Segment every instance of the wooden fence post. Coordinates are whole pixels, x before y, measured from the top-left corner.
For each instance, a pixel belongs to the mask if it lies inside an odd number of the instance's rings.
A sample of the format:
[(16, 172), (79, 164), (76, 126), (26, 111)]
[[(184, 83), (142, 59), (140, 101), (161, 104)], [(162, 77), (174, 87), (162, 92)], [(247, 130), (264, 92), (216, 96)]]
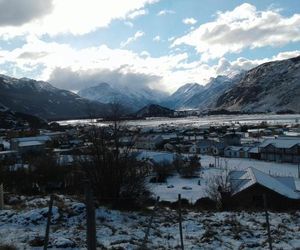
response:
[(85, 187), (85, 191), (86, 209), (87, 229), (87, 249), (90, 250), (96, 250), (96, 232), (95, 213), (95, 208), (94, 203), (93, 192), (91, 186), (89, 182), (86, 182)]
[(44, 248), (42, 249), (46, 250), (48, 246), (49, 238), (50, 226), (51, 222), (52, 210), (54, 198), (54, 195), (51, 195), (50, 197), (48, 213), (47, 220), (45, 235), (44, 242)]
[(143, 241), (142, 245), (140, 249), (143, 250), (147, 249), (146, 246), (150, 231), (151, 226), (154, 216), (155, 213), (158, 206), (159, 201), (160, 197), (158, 196), (156, 200), (156, 202), (150, 218), (147, 228)]
[(179, 228), (180, 236), (181, 246), (181, 250), (184, 250), (183, 236), (182, 227), (182, 221), (181, 206), (181, 194), (178, 194), (178, 204), (179, 220)]
[(264, 206), (265, 212), (266, 222), (268, 237), (269, 248), (270, 250), (274, 249), (272, 247), (272, 240), (270, 230), (269, 215), (267, 209), (267, 199), (266, 194), (263, 194)]
[(4, 208), (4, 191), (3, 184), (1, 184), (0, 187), (0, 210), (3, 210)]

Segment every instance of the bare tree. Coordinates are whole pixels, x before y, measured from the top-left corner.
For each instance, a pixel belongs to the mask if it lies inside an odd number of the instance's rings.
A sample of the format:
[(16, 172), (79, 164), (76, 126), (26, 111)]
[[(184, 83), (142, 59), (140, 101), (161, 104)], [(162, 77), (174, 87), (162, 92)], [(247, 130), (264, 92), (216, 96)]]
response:
[(230, 183), (229, 174), (228, 168), (227, 167), (219, 173), (212, 176), (206, 180), (207, 184), (205, 190), (208, 197), (217, 203), (218, 208), (224, 208), (230, 196), (232, 191)]
[(89, 128), (88, 139), (91, 143), (87, 151), (87, 155), (78, 160), (87, 178), (90, 182), (99, 201), (110, 203), (114, 203), (126, 200), (127, 204), (134, 203), (136, 204), (139, 200), (143, 199), (149, 195), (145, 180), (147, 172), (144, 168), (144, 165), (136, 160), (134, 156), (130, 150), (126, 150), (120, 151), (120, 138), (123, 136), (125, 129), (120, 118), (122, 113), (122, 107), (118, 104), (111, 104), (110, 115), (111, 125), (104, 127), (93, 125)]

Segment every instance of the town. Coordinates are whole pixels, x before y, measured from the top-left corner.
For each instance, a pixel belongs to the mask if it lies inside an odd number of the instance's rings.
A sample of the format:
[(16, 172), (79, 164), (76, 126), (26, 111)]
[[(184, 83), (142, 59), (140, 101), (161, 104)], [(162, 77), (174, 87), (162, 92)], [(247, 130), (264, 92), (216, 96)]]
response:
[[(240, 170), (244, 170), (249, 164), (256, 169), (256, 165), (268, 167), (268, 176), (285, 174), (291, 177), (299, 177), (298, 168), (300, 161), (300, 125), (296, 119), (292, 124), (269, 125), (266, 121), (259, 124), (242, 124), (238, 122), (224, 125), (178, 126), (178, 127), (166, 125), (145, 127), (135, 126), (127, 126), (125, 121), (118, 121), (118, 150), (122, 153), (129, 153), (146, 166), (148, 176), (155, 175), (157, 167), (165, 164), (170, 176), (174, 174), (176, 161), (180, 157), (182, 165), (187, 164), (194, 156), (198, 157), (196, 166), (191, 176), (200, 178), (199, 170), (224, 168), (226, 167), (230, 170), (235, 170), (234, 160), (240, 159)], [(74, 175), (73, 169), (77, 169), (80, 159), (85, 159), (92, 154), (91, 146), (93, 146), (94, 141), (90, 134), (99, 129), (97, 122), (87, 124), (67, 125), (60, 125), (56, 122), (52, 122), (44, 129), (33, 129), (27, 126), (13, 129), (1, 129), (0, 150), (1, 167), (9, 172), (16, 172), (30, 171), (36, 163), (36, 158), (43, 160), (51, 159), (56, 168), (61, 167), (66, 173), (62, 180), (53, 180), (48, 183), (28, 183), (32, 188), (41, 190), (40, 186), (49, 187), (62, 187), (67, 185), (68, 175)], [(114, 124), (109, 122), (104, 126), (100, 126), (101, 130), (108, 134), (114, 134)], [(105, 142), (108, 147), (113, 148), (115, 138), (111, 137)], [(284, 173), (286, 163), (294, 170)], [(194, 202), (203, 197), (203, 193), (199, 192), (198, 197), (194, 198)], [(276, 168), (272, 169), (272, 165), (280, 166), (281, 163), (283, 171)], [(258, 166), (259, 170), (265, 171)], [(23, 185), (17, 188), (24, 188)], [(47, 163), (37, 163), (41, 165)]]

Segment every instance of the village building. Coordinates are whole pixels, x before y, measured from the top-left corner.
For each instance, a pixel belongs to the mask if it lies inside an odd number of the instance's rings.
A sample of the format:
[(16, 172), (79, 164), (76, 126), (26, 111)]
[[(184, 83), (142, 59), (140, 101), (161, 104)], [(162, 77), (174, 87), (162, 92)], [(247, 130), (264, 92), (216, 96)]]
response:
[(262, 160), (271, 161), (282, 162), (299, 163), (300, 161), (300, 138), (298, 137), (280, 137), (272, 139), (267, 139), (262, 143), (259, 145), (259, 149), (261, 157)]
[(298, 178), (290, 177), (277, 177), (271, 176), (255, 168), (251, 167), (244, 170), (237, 170), (229, 172), (229, 177), (231, 193), (231, 202), (233, 206), (244, 208), (261, 208), (264, 206), (263, 199), (263, 195), (266, 195), (268, 202), (268, 207), (272, 209), (287, 209), (296, 207), (300, 205), (300, 181)]
[(23, 154), (33, 152), (40, 152), (44, 151), (46, 142), (51, 140), (52, 139), (48, 136), (38, 136), (34, 137), (29, 137), (15, 138), (11, 139), (11, 150), (13, 150), (17, 151), (21, 154)]
[(135, 142), (135, 147), (139, 149), (143, 149), (152, 150), (156, 149), (159, 145), (163, 143), (163, 139), (161, 135), (159, 134), (151, 134), (147, 135), (143, 135), (138, 137)]
[(220, 141), (224, 143), (227, 146), (240, 146), (241, 144), (241, 134), (233, 133), (228, 133), (224, 135), (220, 138)]
[(224, 155), (225, 157), (236, 158), (247, 158), (249, 157), (248, 153), (250, 149), (249, 147), (243, 147), (233, 146), (229, 146), (224, 149)]

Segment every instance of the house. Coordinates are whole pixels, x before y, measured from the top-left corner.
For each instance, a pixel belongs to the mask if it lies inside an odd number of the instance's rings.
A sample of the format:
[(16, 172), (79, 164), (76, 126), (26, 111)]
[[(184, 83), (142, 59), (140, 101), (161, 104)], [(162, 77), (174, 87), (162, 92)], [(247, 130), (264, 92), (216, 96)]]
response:
[(30, 152), (42, 152), (45, 148), (45, 144), (46, 142), (51, 140), (52, 139), (48, 136), (37, 136), (33, 137), (29, 137), (15, 138), (11, 139), (11, 149), (17, 151), (21, 154), (27, 153)]
[(267, 139), (259, 145), (259, 150), (261, 157), (262, 160), (271, 161), (282, 162), (299, 163), (300, 161), (300, 138), (298, 137), (276, 137), (278, 138), (273, 138)]
[(227, 146), (240, 146), (241, 144), (241, 134), (233, 133), (228, 133), (224, 135), (220, 138), (220, 141), (224, 143)]
[(217, 142), (214, 140), (206, 139), (202, 139), (204, 140), (199, 141), (197, 145), (198, 145), (200, 155), (201, 154), (210, 154), (212, 149), (212, 146)]
[(248, 152), (250, 148), (248, 147), (229, 146), (224, 149), (224, 155), (225, 157), (236, 158), (248, 158)]
[(143, 135), (138, 137), (135, 142), (135, 147), (139, 149), (144, 149), (153, 150), (157, 148), (163, 141), (163, 139), (161, 135), (159, 134), (150, 134), (148, 135)]
[(260, 154), (259, 149), (257, 146), (253, 146), (252, 148), (251, 146), (248, 152), (248, 157), (252, 159), (255, 159), (260, 160), (261, 158)]
[(10, 150), (8, 151), (0, 151), (0, 160), (16, 159), (17, 155), (17, 151)]
[(211, 147), (211, 154), (215, 156), (223, 156), (224, 154), (224, 150), (226, 146), (223, 142), (215, 142)]
[(268, 203), (268, 207), (274, 209), (287, 209), (299, 206), (300, 204), (300, 181), (298, 178), (290, 177), (277, 177), (271, 176), (255, 168), (251, 167), (244, 170), (237, 170), (229, 172), (229, 178), (231, 190), (231, 203), (238, 207), (251, 208), (259, 208), (263, 207), (263, 195), (266, 195)]

